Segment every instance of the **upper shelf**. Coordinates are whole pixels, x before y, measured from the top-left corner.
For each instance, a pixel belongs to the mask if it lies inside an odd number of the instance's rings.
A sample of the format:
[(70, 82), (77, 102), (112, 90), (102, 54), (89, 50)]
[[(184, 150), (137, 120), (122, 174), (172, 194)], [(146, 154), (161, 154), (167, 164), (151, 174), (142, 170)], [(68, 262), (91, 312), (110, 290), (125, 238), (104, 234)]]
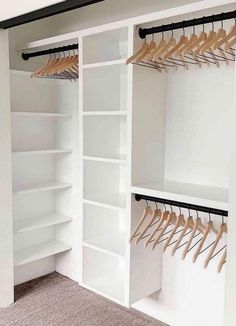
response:
[(135, 194), (141, 194), (153, 197), (165, 198), (170, 200), (188, 203), (191, 204), (219, 209), (224, 210), (228, 210), (228, 189), (224, 188), (216, 187), (212, 187), (203, 185), (191, 184), (167, 180), (163, 183), (157, 184), (136, 185), (131, 188), (131, 192)]

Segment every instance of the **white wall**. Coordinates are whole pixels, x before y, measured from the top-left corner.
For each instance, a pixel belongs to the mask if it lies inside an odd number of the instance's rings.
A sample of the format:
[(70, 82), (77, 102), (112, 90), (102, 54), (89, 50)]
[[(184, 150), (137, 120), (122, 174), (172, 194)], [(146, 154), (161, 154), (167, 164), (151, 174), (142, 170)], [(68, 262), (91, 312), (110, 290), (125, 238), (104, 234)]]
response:
[(4, 3), (4, 6), (1, 6), (0, 19), (0, 21), (8, 19), (36, 10), (64, 1), (62, 0), (39, 0), (35, 1), (29, 0), (23, 0), (19, 1), (12, 0), (8, 1), (6, 2), (8, 3)]

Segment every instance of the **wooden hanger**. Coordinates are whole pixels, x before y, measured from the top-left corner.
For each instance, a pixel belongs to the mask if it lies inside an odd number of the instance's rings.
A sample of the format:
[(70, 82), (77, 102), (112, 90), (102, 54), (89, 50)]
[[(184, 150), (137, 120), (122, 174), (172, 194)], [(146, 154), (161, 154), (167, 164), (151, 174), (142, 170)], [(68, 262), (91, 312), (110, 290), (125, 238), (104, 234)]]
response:
[(185, 222), (184, 215), (180, 213), (176, 219), (175, 225), (174, 228), (171, 233), (164, 245), (163, 250), (164, 253), (166, 249), (167, 249), (169, 244), (176, 232), (178, 228), (185, 225)]
[(225, 38), (226, 36), (226, 31), (222, 28), (220, 28), (217, 33), (213, 31), (210, 32), (210, 33), (212, 37), (209, 36), (209, 41), (202, 47), (201, 52), (202, 53), (203, 53), (209, 49), (213, 48), (211, 49), (215, 50), (214, 49), (215, 44), (217, 44), (219, 40)]
[(230, 50), (229, 49), (233, 48), (233, 47), (236, 43), (236, 35), (232, 40), (225, 44), (224, 49), (226, 51)]
[(183, 47), (187, 44), (188, 44), (188, 37), (183, 34), (180, 38), (179, 42), (170, 50), (168, 51), (167, 52), (163, 57), (164, 60), (169, 59), (173, 56)]
[(210, 219), (208, 223), (207, 222), (206, 228), (203, 234), (203, 236), (201, 240), (193, 257), (193, 263), (195, 263), (200, 254), (200, 253), (207, 238), (210, 233), (210, 232), (214, 232), (214, 226), (212, 221)]
[(189, 217), (186, 219), (185, 223), (184, 228), (180, 234), (180, 236), (176, 242), (175, 245), (172, 250), (171, 254), (173, 257), (176, 252), (181, 242), (185, 235), (188, 230), (193, 228), (194, 224), (193, 219), (189, 214)]
[(128, 64), (135, 60), (139, 55), (146, 51), (149, 46), (149, 43), (146, 42), (146, 37), (145, 40), (142, 45), (140, 49), (137, 52), (127, 59), (126, 64)]
[(78, 55), (73, 55), (75, 56), (71, 56), (69, 60), (66, 62), (60, 67), (58, 67), (56, 73), (59, 74), (65, 71), (73, 71), (72, 68), (77, 64), (78, 60)]
[(203, 26), (203, 30), (198, 37), (196, 41), (189, 44), (188, 47), (187, 46), (184, 52), (184, 56), (185, 55), (188, 53), (194, 55), (195, 55), (195, 50), (197, 49), (206, 41), (207, 37), (207, 33), (205, 33), (204, 28), (204, 24)]
[(148, 244), (152, 242), (154, 238), (157, 233), (161, 228), (163, 224), (166, 220), (168, 217), (170, 213), (169, 211), (165, 210), (162, 214), (162, 215), (159, 222), (154, 230), (150, 236), (146, 241), (144, 244), (145, 249), (148, 245)]
[(195, 236), (197, 231), (199, 231), (203, 233), (206, 228), (204, 224), (202, 223), (201, 218), (197, 217), (198, 218), (194, 220), (194, 225), (188, 241), (182, 254), (182, 259), (183, 261), (186, 257), (189, 251), (189, 249)]
[(171, 212), (167, 218), (164, 226), (159, 234), (153, 243), (152, 249), (154, 250), (159, 241), (166, 230), (171, 224), (175, 224), (177, 219), (177, 217), (175, 213), (176, 212)]
[(218, 265), (217, 272), (220, 273), (224, 264), (226, 263), (227, 255), (227, 247), (226, 247), (222, 256)]
[(191, 49), (191, 46), (198, 40), (198, 36), (195, 33), (195, 28), (194, 31), (192, 35), (190, 37), (188, 43), (187, 43), (181, 48), (177, 51), (176, 55), (181, 56), (183, 56), (188, 53), (188, 49)]
[(220, 226), (215, 242), (214, 240), (214, 243), (209, 253), (208, 254), (206, 259), (204, 263), (204, 268), (207, 268), (208, 265), (213, 256), (218, 244), (222, 237), (224, 233), (227, 233), (227, 225), (228, 224), (224, 223)]
[(61, 69), (73, 60), (73, 57), (71, 56), (65, 56), (64, 54), (64, 57), (61, 57), (55, 66), (54, 66), (50, 69), (51, 70), (46, 73), (50, 75), (57, 74), (59, 73), (57, 72)]
[(140, 228), (143, 223), (147, 217), (147, 216), (152, 214), (152, 209), (148, 204), (147, 202), (147, 206), (144, 208), (143, 213), (139, 222), (135, 229), (131, 235), (130, 239), (129, 240), (130, 244), (131, 242), (136, 235)]
[(139, 62), (144, 60), (146, 56), (148, 56), (156, 47), (156, 41), (155, 43), (154, 38), (150, 43), (147, 49), (134, 59), (133, 60), (134, 63), (139, 63)]
[(162, 37), (160, 41), (157, 45), (155, 49), (152, 52), (150, 58), (150, 60), (154, 61), (155, 57), (159, 52), (160, 50), (161, 52), (162, 48), (166, 46), (166, 42), (164, 38), (164, 34), (162, 31)]
[(162, 214), (162, 211), (161, 210), (157, 208), (157, 205), (156, 208), (153, 212), (151, 220), (149, 222), (140, 234), (136, 240), (135, 244), (138, 244), (139, 242), (146, 233), (148, 229), (152, 226), (156, 219), (157, 219), (157, 221), (161, 218)]
[(231, 27), (231, 29), (227, 35), (222, 39), (217, 42), (213, 47), (213, 49), (219, 48), (224, 45), (231, 41), (231, 38), (234, 38), (236, 35), (236, 19), (235, 21), (235, 25)]
[(51, 57), (44, 66), (37, 70), (32, 76), (35, 77), (40, 77), (44, 75), (44, 73), (48, 71), (48, 69), (54, 65), (59, 61), (59, 58), (58, 58), (54, 56), (55, 57)]

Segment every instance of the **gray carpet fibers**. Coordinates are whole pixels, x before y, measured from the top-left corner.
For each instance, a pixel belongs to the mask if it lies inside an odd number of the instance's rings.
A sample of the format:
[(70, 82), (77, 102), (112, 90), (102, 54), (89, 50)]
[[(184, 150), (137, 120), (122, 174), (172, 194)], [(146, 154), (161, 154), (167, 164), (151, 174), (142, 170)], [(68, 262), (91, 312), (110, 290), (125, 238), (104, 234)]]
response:
[(127, 309), (104, 298), (88, 290), (81, 287), (75, 282), (57, 273), (53, 273), (44, 277), (19, 285), (15, 289), (15, 296), (16, 302), (12, 305), (4, 309), (0, 309), (0, 325), (3, 326), (93, 326), (164, 326), (166, 325), (141, 313), (133, 309)]

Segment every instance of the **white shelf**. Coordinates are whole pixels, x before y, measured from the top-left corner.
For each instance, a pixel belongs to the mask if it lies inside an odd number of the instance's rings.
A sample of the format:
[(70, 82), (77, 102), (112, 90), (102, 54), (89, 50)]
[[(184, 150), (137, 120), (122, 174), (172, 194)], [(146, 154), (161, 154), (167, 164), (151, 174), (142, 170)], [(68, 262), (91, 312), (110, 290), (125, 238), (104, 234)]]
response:
[(93, 110), (95, 111), (86, 110), (88, 111), (83, 111), (83, 115), (86, 116), (125, 116), (127, 115), (127, 111), (123, 110), (113, 110), (99, 111)]
[(118, 60), (114, 60), (99, 62), (95, 63), (87, 64), (82, 65), (83, 70), (84, 69), (87, 69), (101, 67), (108, 66), (121, 65), (125, 64), (125, 63), (127, 59), (116, 59)]
[(131, 187), (131, 192), (137, 194), (141, 194), (156, 197), (165, 198), (176, 201), (184, 202), (192, 204), (225, 210), (228, 210), (228, 189), (224, 188), (216, 187), (212, 187), (201, 185), (185, 183), (168, 180), (161, 184), (147, 185), (139, 185)]
[(118, 257), (124, 257), (125, 253), (125, 233), (123, 232), (117, 232), (115, 233), (105, 234), (100, 236), (93, 239), (85, 239), (83, 243), (83, 245), (87, 247), (104, 253), (107, 254)]
[(22, 250), (18, 250), (14, 252), (14, 265), (15, 267), (19, 266), (51, 256), (71, 249), (71, 246), (67, 244), (57, 241), (53, 241), (51, 242), (45, 243), (40, 245), (28, 248)]
[(48, 182), (40, 184), (33, 184), (19, 187), (19, 188), (14, 189), (13, 193), (18, 194), (24, 194), (37, 192), (44, 191), (55, 190), (60, 189), (64, 189), (72, 187), (72, 185), (70, 184), (64, 183), (57, 181), (52, 181)]
[(106, 292), (106, 293), (103, 291), (93, 286), (89, 285), (91, 283), (87, 282), (89, 283), (83, 283), (82, 286), (87, 289), (98, 294), (120, 305), (124, 306), (124, 301), (123, 294), (121, 293), (119, 293), (118, 298), (115, 297), (111, 295)]
[(72, 149), (52, 149), (50, 150), (35, 150), (19, 151), (14, 151), (11, 153), (15, 156), (22, 155), (35, 155), (52, 154), (62, 154), (71, 153), (72, 151)]
[(72, 116), (71, 114), (53, 113), (35, 112), (25, 112), (19, 111), (21, 112), (11, 112), (12, 116), (32, 117), (39, 118), (71, 118)]
[(55, 213), (54, 213), (51, 214), (34, 218), (16, 220), (14, 224), (14, 227), (15, 233), (20, 233), (37, 229), (41, 228), (55, 225), (63, 223), (70, 222), (73, 218)]
[(99, 275), (95, 278), (83, 282), (83, 286), (114, 301), (119, 302), (124, 302), (124, 277), (123, 273), (118, 270), (114, 269), (111, 273), (100, 275)]
[(83, 201), (85, 203), (95, 205), (106, 208), (120, 209), (125, 209), (126, 207), (126, 201), (125, 194), (119, 196), (114, 196), (107, 194), (107, 196), (105, 197), (84, 198)]
[(85, 160), (94, 161), (110, 163), (119, 164), (126, 164), (126, 155), (121, 155), (120, 157), (114, 158), (116, 157), (112, 158), (101, 157), (91, 156), (83, 156), (84, 161)]

